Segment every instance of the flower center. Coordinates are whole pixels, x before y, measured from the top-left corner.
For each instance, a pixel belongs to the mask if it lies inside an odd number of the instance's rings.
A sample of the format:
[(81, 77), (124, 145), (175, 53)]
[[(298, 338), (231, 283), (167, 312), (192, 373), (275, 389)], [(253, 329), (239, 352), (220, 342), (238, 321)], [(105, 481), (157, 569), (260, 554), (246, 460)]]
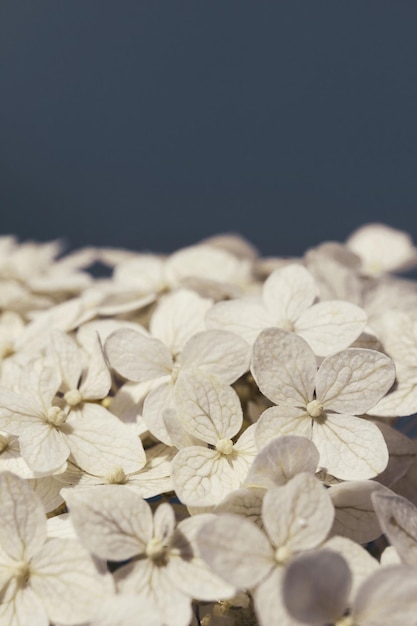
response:
[(218, 452), (224, 455), (230, 455), (233, 451), (233, 441), (229, 439), (222, 439), (217, 442), (215, 447)]
[(275, 558), (278, 564), (283, 564), (287, 563), (289, 559), (293, 556), (293, 553), (291, 549), (286, 546), (282, 546), (278, 547), (275, 553)]
[(166, 565), (167, 561), (167, 547), (158, 537), (154, 537), (148, 541), (145, 551), (147, 557), (155, 564), (160, 566), (162, 565)]
[(277, 326), (283, 330), (288, 331), (294, 332), (295, 328), (295, 327), (292, 321), (287, 319), (283, 319), (283, 320), (278, 321)]
[(171, 377), (172, 383), (176, 383), (178, 376), (180, 372), (181, 367), (179, 362), (175, 362), (172, 369), (171, 373)]
[(14, 574), (18, 587), (22, 588), (25, 587), (29, 580), (30, 572), (29, 564), (24, 561), (20, 561), (22, 562), (17, 562), (14, 568)]
[(82, 402), (82, 395), (78, 389), (72, 389), (65, 393), (64, 398), (64, 399), (67, 403), (69, 406), (74, 407)]
[(312, 400), (314, 401), (309, 402), (306, 407), (308, 413), (311, 417), (316, 418), (320, 417), (322, 415), (324, 407), (323, 407), (322, 403), (317, 400)]
[(122, 467), (114, 467), (106, 474), (105, 479), (108, 484), (125, 484), (127, 481), (127, 477)]
[(46, 417), (47, 418), (47, 422), (54, 426), (58, 427), (63, 425), (67, 418), (66, 413), (59, 407), (54, 405), (48, 409)]

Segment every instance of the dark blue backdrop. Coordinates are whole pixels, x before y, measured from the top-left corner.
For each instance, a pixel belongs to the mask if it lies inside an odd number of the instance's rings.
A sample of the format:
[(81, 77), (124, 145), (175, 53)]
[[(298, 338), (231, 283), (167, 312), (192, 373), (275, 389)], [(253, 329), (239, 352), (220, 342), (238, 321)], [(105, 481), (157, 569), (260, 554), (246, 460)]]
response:
[(1, 231), (41, 240), (65, 235), (71, 245), (100, 244), (169, 251), (220, 231), (238, 231), (249, 238), (266, 254), (297, 254), (325, 239), (343, 239), (363, 221), (383, 221), (417, 235), (417, 123), (416, 38), (417, 4), (414, 0), (291, 0), (285, 1), (201, 0), (2, 0), (0, 5), (1, 121), (0, 168)]

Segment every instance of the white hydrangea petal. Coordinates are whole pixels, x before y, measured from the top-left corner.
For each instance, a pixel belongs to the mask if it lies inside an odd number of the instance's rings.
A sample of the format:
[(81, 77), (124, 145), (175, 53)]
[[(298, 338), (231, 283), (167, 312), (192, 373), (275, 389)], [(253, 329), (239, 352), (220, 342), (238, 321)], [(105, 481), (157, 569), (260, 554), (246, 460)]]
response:
[(236, 592), (236, 588), (228, 584), (220, 577), (211, 571), (206, 562), (201, 557), (198, 549), (197, 536), (203, 526), (215, 516), (203, 513), (186, 519), (180, 522), (172, 539), (168, 575), (173, 577), (173, 583), (185, 593), (194, 599), (210, 601), (231, 598)]
[(297, 556), (286, 568), (283, 578), (282, 591), (285, 605), (292, 616), (300, 622), (316, 626), (328, 623), (337, 623), (345, 611), (351, 586), (351, 576), (348, 565), (343, 557), (337, 553), (326, 549), (321, 549)]
[(116, 466), (123, 468), (125, 472), (134, 472), (140, 470), (144, 465), (146, 461), (145, 453), (139, 437), (133, 436), (129, 428), (100, 405), (92, 403), (84, 403), (82, 411), (72, 411), (62, 429), (65, 433), (73, 457), (80, 466), (86, 471), (95, 474), (105, 473), (110, 469)]
[(355, 623), (370, 626), (395, 626), (414, 625), (417, 607), (417, 573), (415, 567), (404, 565), (394, 565), (381, 568), (367, 579), (360, 589), (355, 599), (352, 611), (352, 618)]
[(264, 411), (256, 424), (255, 433), (256, 444), (260, 450), (274, 438), (278, 436), (292, 435), (304, 437), (311, 439), (313, 430), (312, 425), (312, 420), (303, 409), (282, 404), (276, 407), (272, 407)]
[(378, 421), (376, 424), (382, 433), (388, 448), (389, 454), (389, 459), (387, 467), (378, 477), (378, 482), (390, 486), (404, 476), (411, 467), (416, 458), (416, 452), (414, 443), (410, 438), (388, 425)]
[(396, 417), (412, 415), (417, 412), (417, 385), (415, 384), (414, 371), (412, 378), (401, 378), (399, 375), (395, 386), (389, 393), (376, 403), (373, 407), (368, 409), (367, 414), (380, 417)]
[(248, 261), (239, 259), (225, 250), (205, 244), (198, 244), (181, 249), (170, 256), (166, 264), (166, 274), (167, 278), (171, 284), (176, 285), (190, 277), (196, 277), (211, 281), (238, 283), (249, 278), (251, 265)]
[(172, 584), (172, 579), (166, 571), (169, 567), (169, 561), (167, 567), (163, 568), (156, 566), (148, 558), (127, 565), (117, 570), (115, 574), (117, 585), (122, 594), (134, 594), (151, 602), (157, 609), (162, 619), (164, 626), (188, 626), (192, 620), (191, 598), (179, 590), (177, 586)]
[(44, 605), (51, 621), (56, 623), (73, 624), (84, 622), (92, 618), (101, 604), (113, 589), (112, 578), (108, 575), (101, 576), (87, 551), (76, 540), (51, 538), (47, 540), (41, 551), (33, 559), (31, 564), (32, 572), (30, 580), (30, 584)]
[(291, 550), (301, 550), (314, 548), (326, 538), (331, 528), (334, 517), (334, 508), (329, 495), (321, 482), (312, 475), (307, 473), (301, 473), (290, 480), (286, 485), (272, 488), (265, 494), (262, 510), (262, 517), (265, 528), (273, 543), (278, 547), (284, 546)]
[(47, 520), (47, 537), (53, 538), (78, 539), (77, 534), (71, 520), (71, 517), (69, 513), (65, 513), (52, 517)]
[(366, 480), (359, 481), (353, 480), (330, 486), (329, 493), (335, 508), (335, 517), (332, 529), (332, 534), (347, 537), (358, 543), (363, 544), (369, 543), (377, 538), (381, 535), (381, 531), (371, 498), (372, 493), (382, 491), (386, 489), (376, 481)]
[(104, 398), (108, 393), (112, 382), (110, 373), (104, 357), (102, 346), (98, 334), (91, 353), (89, 356), (87, 372), (83, 378), (80, 387), (80, 391), (84, 400), (94, 400)]
[(135, 595), (116, 595), (105, 599), (97, 614), (89, 626), (137, 626), (138, 622), (138, 614), (143, 624), (147, 626), (163, 626), (162, 621), (162, 616), (159, 615), (156, 608), (149, 599)]
[(0, 386), (0, 428), (13, 434), (18, 434), (26, 428), (26, 422), (32, 423), (43, 418), (44, 412), (43, 404), (35, 398), (33, 400), (6, 388)]
[(178, 378), (175, 391), (178, 413), (183, 424), (190, 434), (197, 438), (214, 445), (221, 439), (230, 439), (240, 430), (243, 420), (242, 410), (239, 398), (235, 391), (229, 386), (220, 382), (216, 377), (199, 371), (192, 372), (187, 369), (182, 372)]
[(60, 469), (69, 457), (70, 449), (65, 436), (59, 428), (54, 428), (45, 422), (32, 422), (25, 433), (20, 436), (20, 448), (22, 456), (33, 471), (40, 475), (45, 474), (49, 475)]
[(256, 341), (253, 348), (252, 372), (261, 392), (276, 404), (283, 403), (298, 406), (305, 406), (313, 397), (317, 367), (316, 357), (305, 340), (292, 333), (279, 329), (270, 328), (262, 332)]
[(214, 508), (214, 512), (223, 514), (225, 513), (234, 514), (246, 518), (261, 528), (262, 526), (261, 512), (263, 499), (266, 492), (264, 488), (244, 487), (233, 491)]
[(403, 561), (411, 565), (417, 565), (417, 507), (403, 497), (393, 493), (382, 491), (384, 492), (376, 492), (371, 496), (382, 530), (392, 544), (393, 544)]
[(197, 536), (198, 547), (201, 555), (212, 569), (216, 573), (230, 583), (241, 589), (254, 587), (271, 571), (275, 564), (274, 553), (269, 541), (263, 532), (258, 529), (255, 525), (245, 519), (234, 515), (224, 514), (204, 525)]
[(158, 506), (155, 512), (153, 520), (153, 536), (165, 543), (169, 542), (175, 528), (175, 514), (171, 505), (165, 502)]
[(29, 586), (21, 588), (18, 588), (15, 596), (12, 601), (0, 604), (0, 623), (10, 626), (26, 626), (29, 624), (32, 626), (48, 626), (50, 622), (44, 607), (38, 597)]
[(346, 561), (352, 576), (352, 584), (350, 593), (347, 599), (349, 605), (351, 606), (358, 591), (362, 583), (366, 581), (368, 577), (378, 570), (380, 566), (379, 562), (364, 548), (356, 542), (344, 537), (334, 536), (321, 545), (322, 548), (334, 551), (341, 555)]
[(388, 461), (388, 450), (383, 437), (377, 426), (371, 422), (351, 415), (333, 414), (328, 413), (322, 423), (314, 422), (312, 439), (320, 453), (320, 465), (329, 473), (342, 480), (359, 480), (373, 478), (386, 468)]
[(173, 362), (169, 349), (158, 339), (147, 337), (140, 333), (129, 329), (122, 329), (114, 332), (107, 339), (105, 345), (105, 351), (111, 366), (121, 375), (131, 381), (136, 382), (141, 382), (170, 375), (173, 367)]
[(150, 506), (140, 497), (130, 490), (120, 485), (96, 486), (93, 493), (90, 489), (82, 490), (63, 489), (62, 494), (70, 509), (71, 520), (82, 543), (87, 549), (100, 558), (107, 560), (122, 561), (144, 552), (147, 542), (151, 539), (153, 524)]
[(380, 566), (398, 565), (402, 564), (402, 560), (395, 547), (393, 546), (387, 546), (383, 551), (380, 558)]
[(51, 331), (50, 337), (51, 347), (55, 355), (58, 362), (62, 380), (69, 389), (77, 388), (80, 379), (82, 368), (82, 360), (80, 351), (75, 341), (66, 333), (57, 329)]
[(49, 513), (53, 511), (63, 503), (63, 499), (60, 494), (60, 490), (62, 489), (62, 483), (57, 480), (52, 476), (50, 476), (29, 480), (29, 483), (42, 502), (45, 512)]
[(294, 620), (285, 607), (283, 595), (283, 582), (284, 568), (277, 566), (270, 573), (252, 592), (255, 610), (258, 620), (260, 626), (271, 626), (271, 624), (276, 624), (280, 626), (300, 626), (300, 623)]
[(208, 506), (217, 504), (229, 493), (240, 486), (242, 481), (237, 473), (233, 471), (227, 457), (214, 450), (200, 446), (191, 446), (182, 449), (177, 454), (172, 463), (172, 478), (175, 491), (183, 504), (194, 506)]
[(208, 312), (206, 317), (206, 321), (208, 328), (219, 328), (239, 335), (251, 345), (256, 339), (261, 331), (266, 328), (274, 326), (276, 320), (265, 308), (260, 298), (256, 299), (243, 298), (236, 300), (232, 300), (215, 304)]
[(215, 375), (227, 384), (232, 384), (249, 369), (250, 355), (250, 346), (245, 340), (235, 334), (228, 331), (217, 329), (212, 329), (195, 334), (187, 343), (181, 355), (181, 363), (183, 367), (199, 368), (203, 371)]
[(0, 434), (0, 440), (4, 446), (3, 450), (0, 453), (0, 471), (9, 471), (17, 475), (21, 478), (33, 478), (34, 474), (33, 470), (28, 465), (21, 455), (18, 438), (12, 435), (8, 435), (4, 432)]
[(319, 460), (319, 454), (317, 448), (308, 438), (288, 435), (288, 436), (277, 437), (265, 445), (259, 452), (254, 460), (244, 484), (249, 487), (262, 487), (266, 489), (271, 487), (285, 484), (285, 483), (297, 474), (303, 472), (315, 473), (317, 469)]
[(371, 276), (415, 266), (417, 263), (417, 250), (414, 248), (411, 236), (405, 232), (391, 227), (384, 224), (374, 223), (370, 223), (354, 231), (346, 241), (347, 247), (360, 257), (362, 261), (362, 271)]
[(86, 323), (79, 327), (76, 334), (77, 341), (85, 350), (87, 353), (91, 354), (95, 349), (98, 335), (103, 346), (108, 337), (114, 332), (123, 328), (129, 328), (145, 335), (149, 336), (148, 331), (138, 323), (120, 319), (106, 318), (108, 319), (96, 319)]
[(184, 427), (176, 411), (172, 409), (165, 409), (162, 413), (163, 422), (168, 436), (167, 438), (164, 432), (163, 434), (161, 429), (156, 430), (155, 425), (155, 421), (152, 425), (152, 434), (160, 433), (163, 436), (158, 436), (158, 440), (167, 442), (168, 441), (179, 450), (184, 447), (188, 446), (205, 445), (202, 441), (192, 436)]
[(40, 549), (46, 537), (46, 516), (42, 503), (28, 483), (9, 472), (1, 472), (0, 477), (0, 500), (1, 504), (0, 527), (0, 545), (7, 555), (17, 561), (27, 560)]
[(172, 414), (176, 414), (175, 386), (171, 379), (159, 385), (146, 396), (143, 406), (142, 417), (147, 428), (158, 440), (170, 446), (174, 444), (169, 431), (166, 426), (165, 415), (166, 412), (168, 421)]
[(277, 319), (276, 326), (282, 321), (296, 321), (303, 311), (312, 305), (318, 293), (314, 278), (310, 272), (302, 266), (298, 264), (291, 264), (274, 270), (265, 281), (263, 288), (263, 299), (267, 309)]
[(318, 400), (327, 408), (338, 412), (359, 415), (365, 413), (379, 401), (391, 387), (395, 379), (395, 367), (393, 361), (385, 355), (373, 350), (351, 348), (326, 358), (321, 365), (317, 374), (316, 393)]
[(186, 289), (179, 289), (179, 290), (166, 295), (158, 302), (158, 305), (152, 315), (150, 323), (150, 331), (153, 336), (159, 339), (170, 348), (171, 354), (177, 354), (182, 351), (187, 341), (197, 333), (205, 329), (205, 315), (212, 305), (212, 300), (207, 298), (202, 297), (193, 291)]
[(317, 356), (327, 356), (348, 347), (351, 343), (357, 339), (367, 324), (367, 316), (365, 311), (356, 305), (337, 300), (317, 303), (301, 314), (295, 324), (295, 332), (306, 340)]

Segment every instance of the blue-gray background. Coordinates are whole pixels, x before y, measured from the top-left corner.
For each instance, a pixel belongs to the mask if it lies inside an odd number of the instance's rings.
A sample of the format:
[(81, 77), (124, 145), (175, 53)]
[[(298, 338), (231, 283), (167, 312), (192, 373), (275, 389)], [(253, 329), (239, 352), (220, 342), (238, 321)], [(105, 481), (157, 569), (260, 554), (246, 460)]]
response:
[(1, 73), (0, 116), (0, 231), (43, 241), (63, 235), (72, 247), (88, 244), (126, 246), (142, 250), (170, 251), (221, 231), (240, 231), (266, 254), (297, 254), (325, 239), (342, 240), (364, 221), (382, 221), (417, 235), (417, 79), (417, 2), (413, 0), (287, 0), (189, 0), (2, 0), (0, 4), (0, 51)]

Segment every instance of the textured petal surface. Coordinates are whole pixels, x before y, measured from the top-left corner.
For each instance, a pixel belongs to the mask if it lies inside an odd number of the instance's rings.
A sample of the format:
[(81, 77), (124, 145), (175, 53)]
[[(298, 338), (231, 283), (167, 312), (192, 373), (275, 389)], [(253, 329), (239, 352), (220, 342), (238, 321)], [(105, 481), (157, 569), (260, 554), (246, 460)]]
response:
[(382, 353), (372, 350), (352, 348), (345, 350), (325, 359), (321, 365), (317, 375), (316, 391), (317, 397), (327, 408), (338, 412), (359, 415), (365, 413), (381, 399), (393, 384), (395, 377), (395, 368), (391, 359)]
[(245, 486), (267, 488), (284, 484), (298, 473), (305, 472), (309, 472), (314, 474), (317, 469), (319, 460), (319, 454), (317, 448), (308, 438), (288, 435), (288, 436), (277, 437), (264, 446), (257, 455), (250, 469), (247, 477), (245, 481)]
[(292, 333), (277, 329), (268, 329), (262, 332), (255, 343), (253, 350), (252, 372), (261, 392), (276, 404), (283, 403), (301, 407), (306, 405), (313, 397), (317, 367), (316, 358), (312, 350), (304, 340)]
[(316, 355), (325, 356), (346, 348), (359, 337), (367, 322), (367, 316), (365, 311), (359, 307), (347, 302), (337, 300), (317, 303), (306, 311), (298, 318), (294, 330), (309, 343)]
[(200, 372), (192, 372), (187, 370), (182, 373), (178, 379), (176, 387), (176, 395), (177, 407), (181, 421), (190, 434), (199, 439), (214, 445), (221, 439), (230, 439), (238, 432), (242, 424), (243, 419), (240, 401), (235, 391), (230, 387), (220, 382), (216, 377)]
[(147, 543), (152, 538), (152, 514), (149, 506), (142, 498), (123, 486), (114, 485), (110, 486), (99, 486), (94, 489), (94, 499), (91, 490), (73, 490), (63, 489), (62, 494), (70, 507), (71, 519), (82, 542), (91, 552), (101, 558), (108, 560), (122, 561), (143, 552)]
[(169, 349), (158, 339), (154, 339), (132, 330), (128, 329), (122, 329), (111, 334), (108, 338), (105, 344), (105, 350), (111, 366), (121, 375), (129, 380), (136, 382), (140, 382), (169, 375), (173, 366), (172, 358)]
[(41, 600), (51, 621), (64, 624), (77, 624), (91, 619), (105, 599), (113, 590), (113, 583), (110, 575), (101, 575), (87, 551), (76, 540), (51, 538), (47, 541), (42, 550), (33, 560), (31, 566), (32, 572), (30, 580), (31, 586)]
[(224, 514), (209, 522), (201, 529), (197, 536), (198, 546), (202, 556), (216, 573), (230, 583), (240, 588), (247, 588), (255, 586), (267, 575), (275, 565), (274, 552), (267, 537), (252, 523), (237, 516)]
[(294, 477), (284, 486), (271, 488), (266, 494), (263, 502), (262, 517), (266, 531), (276, 547), (284, 546), (292, 551), (296, 551), (313, 548), (325, 539), (332, 525), (334, 516), (334, 508), (329, 495), (320, 481), (310, 474), (304, 473)]
[(29, 559), (36, 551), (40, 549), (46, 537), (46, 515), (41, 501), (27, 482), (8, 472), (1, 472), (0, 477), (0, 543), (3, 549), (9, 556), (18, 561)]
[(250, 346), (246, 341), (235, 334), (224, 330), (214, 329), (195, 334), (187, 343), (181, 355), (181, 363), (183, 367), (188, 367), (199, 368), (204, 371), (215, 375), (225, 383), (230, 384), (234, 382), (248, 370), (250, 359)]
[(392, 544), (396, 549), (403, 561), (411, 565), (417, 565), (417, 507), (415, 506), (405, 498), (392, 493), (380, 492), (375, 492), (372, 498), (376, 513), (380, 522), (382, 530)]
[(313, 428), (313, 440), (320, 453), (320, 465), (334, 476), (343, 480), (358, 480), (372, 478), (384, 470), (388, 462), (388, 450), (381, 432), (375, 424), (364, 419), (350, 415), (334, 414), (327, 414), (323, 423), (315, 422)]

